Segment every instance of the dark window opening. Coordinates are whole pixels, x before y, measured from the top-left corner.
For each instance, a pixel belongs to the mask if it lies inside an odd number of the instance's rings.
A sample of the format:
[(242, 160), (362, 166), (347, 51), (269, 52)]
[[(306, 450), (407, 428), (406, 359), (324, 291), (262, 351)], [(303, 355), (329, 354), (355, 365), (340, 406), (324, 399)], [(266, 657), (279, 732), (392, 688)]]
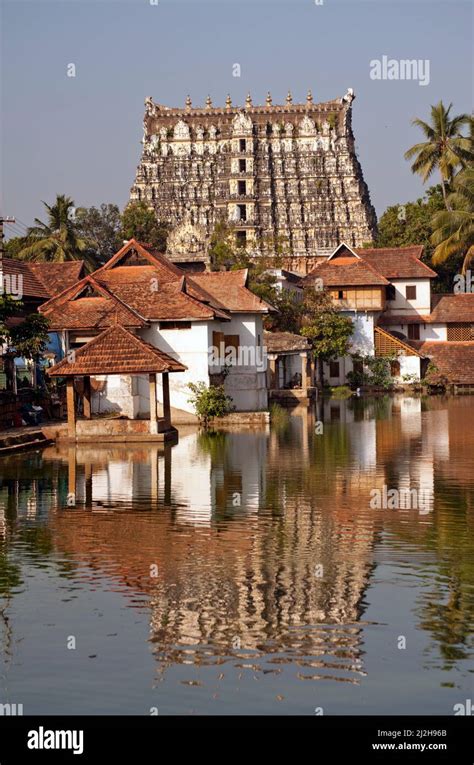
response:
[(238, 181), (238, 194), (241, 195), (245, 195), (246, 193), (246, 182), (244, 181)]
[(406, 296), (407, 300), (416, 300), (416, 286), (412, 285), (408, 286), (406, 286)]
[(239, 142), (239, 149), (241, 152), (245, 152), (246, 150), (246, 139), (240, 139)]
[(246, 221), (247, 219), (247, 212), (246, 205), (242, 204), (244, 205), (238, 205), (238, 219), (242, 221)]
[(337, 361), (331, 361), (329, 367), (330, 365), (330, 372), (329, 370), (330, 377), (339, 377), (339, 362)]
[(408, 339), (415, 340), (419, 340), (420, 338), (420, 325), (418, 324), (409, 324), (408, 327)]
[(239, 159), (239, 172), (246, 172), (246, 160), (244, 159)]
[(394, 285), (391, 284), (386, 287), (386, 299), (388, 300), (392, 300), (392, 301), (396, 299), (396, 290)]
[(191, 322), (184, 321), (178, 322), (180, 321), (161, 321), (159, 326), (160, 330), (179, 329), (191, 329)]
[(241, 247), (245, 247), (246, 245), (246, 231), (237, 231), (236, 234), (236, 241), (238, 246)]

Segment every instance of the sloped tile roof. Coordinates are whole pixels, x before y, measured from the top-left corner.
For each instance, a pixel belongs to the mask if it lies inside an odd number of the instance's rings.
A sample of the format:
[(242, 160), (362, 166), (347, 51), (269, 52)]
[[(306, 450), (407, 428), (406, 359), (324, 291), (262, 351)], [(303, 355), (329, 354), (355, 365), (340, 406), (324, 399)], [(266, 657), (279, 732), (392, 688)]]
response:
[(22, 292), (25, 297), (44, 299), (49, 299), (77, 281), (83, 273), (84, 267), (83, 261), (76, 261), (61, 263), (39, 263), (7, 258), (3, 258), (1, 270), (5, 276), (10, 275), (16, 278), (21, 276), (22, 282)]
[[(123, 318), (120, 307), (115, 307), (113, 313), (119, 312), (118, 321), (126, 326), (140, 326), (137, 317), (143, 321), (156, 320), (211, 320), (215, 318), (227, 321), (231, 319), (229, 312), (266, 313), (274, 309), (246, 288), (247, 271), (219, 272), (208, 274), (191, 274), (176, 266), (163, 255), (134, 240), (131, 240), (102, 267), (85, 279), (91, 279), (105, 291), (103, 297), (117, 299), (125, 310), (129, 308), (136, 316), (134, 320)], [(112, 314), (106, 302), (96, 303), (95, 310), (91, 300), (83, 304), (78, 298), (76, 306), (66, 309), (66, 304), (74, 300), (77, 291), (76, 286), (65, 290), (43, 306), (41, 310), (54, 320), (54, 328), (104, 327), (110, 325)], [(78, 286), (85, 284), (83, 279)]]
[(443, 294), (433, 295), (432, 301), (433, 305), (432, 311), (430, 317), (431, 321), (448, 323), (453, 322), (474, 322), (474, 293), (461, 293), (457, 294)]
[(88, 275), (72, 287), (41, 306), (40, 311), (49, 319), (50, 330), (73, 329), (100, 329), (119, 323), (127, 327), (141, 327), (146, 325), (145, 319), (94, 279), (93, 275)]
[(373, 248), (353, 248), (357, 254), (363, 257), (367, 255), (387, 256), (396, 255), (409, 255), (417, 258), (421, 258), (424, 249), (423, 245), (409, 245), (411, 246), (399, 247)]
[(453, 342), (447, 341), (411, 341), (410, 344), (417, 348), (422, 355), (431, 359), (433, 363), (437, 366), (440, 374), (445, 376), (450, 383), (465, 384), (474, 384), (474, 341)]
[(186, 280), (194, 282), (203, 288), (217, 300), (223, 308), (231, 312), (260, 313), (269, 313), (275, 310), (270, 304), (260, 298), (246, 287), (247, 275), (247, 269), (240, 270), (193, 273), (192, 278)]
[(80, 299), (68, 301), (57, 308), (45, 313), (50, 322), (49, 327), (51, 331), (58, 331), (62, 329), (99, 329), (111, 326), (118, 323), (128, 327), (139, 327), (144, 326), (144, 322), (137, 318), (133, 313), (110, 298), (98, 297)]
[(7, 258), (3, 258), (0, 269), (3, 274), (4, 279), (9, 276), (12, 277), (12, 285), (17, 285), (24, 297), (28, 297), (42, 299), (48, 299), (50, 294), (46, 287), (30, 268), (31, 264), (25, 261)]
[(323, 287), (366, 286), (384, 286), (389, 284), (388, 280), (363, 259), (349, 258), (337, 258), (339, 259), (329, 260), (316, 266), (302, 281), (303, 286), (308, 286), (315, 282), (316, 279), (322, 279)]
[(64, 290), (73, 285), (85, 274), (84, 261), (71, 261), (62, 263), (42, 263), (36, 262), (28, 264), (31, 271), (41, 282), (45, 287), (48, 292), (50, 297), (59, 294)]
[(300, 335), (288, 332), (264, 332), (264, 344), (266, 347), (268, 353), (282, 353), (296, 351), (306, 351), (311, 347), (308, 339)]
[[(358, 250), (358, 254), (384, 277), (388, 279), (405, 278), (433, 278), (437, 277), (436, 272), (431, 269), (415, 256), (408, 253), (395, 250), (391, 251), (368, 251)], [(408, 250), (413, 248), (402, 248)]]
[(64, 359), (48, 371), (51, 376), (127, 374), (174, 372), (181, 372), (186, 370), (185, 366), (167, 354), (144, 341), (120, 325), (114, 325), (75, 351), (74, 360)]

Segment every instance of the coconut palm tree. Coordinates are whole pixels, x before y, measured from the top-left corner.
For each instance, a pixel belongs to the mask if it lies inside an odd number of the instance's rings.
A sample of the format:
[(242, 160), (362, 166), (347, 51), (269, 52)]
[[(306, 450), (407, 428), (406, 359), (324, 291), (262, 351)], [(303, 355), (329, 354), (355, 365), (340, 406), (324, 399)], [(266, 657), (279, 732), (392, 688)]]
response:
[(433, 233), (430, 240), (436, 247), (432, 256), (432, 260), (435, 265), (444, 262), (451, 256), (464, 256), (462, 270), (464, 274), (474, 254), (474, 167), (470, 166), (457, 173), (453, 181), (453, 190), (448, 197), (448, 209), (435, 214), (432, 220)]
[(84, 259), (90, 267), (97, 267), (90, 254), (90, 249), (94, 244), (78, 235), (75, 223), (73, 218), (74, 202), (71, 198), (64, 195), (57, 195), (55, 203), (51, 206), (44, 202), (48, 215), (48, 223), (43, 223), (40, 219), (35, 219), (35, 226), (29, 228), (27, 232), (27, 245), (17, 254), (19, 259), (44, 262), (61, 262)]
[(448, 192), (448, 187), (452, 180), (455, 168), (460, 165), (464, 165), (472, 159), (472, 144), (469, 138), (462, 134), (461, 130), (464, 125), (472, 123), (472, 119), (466, 114), (461, 114), (450, 118), (451, 103), (447, 109), (441, 100), (437, 105), (431, 107), (431, 124), (417, 118), (411, 122), (422, 130), (427, 140), (425, 142), (416, 144), (406, 151), (404, 156), (406, 160), (415, 158), (411, 168), (412, 172), (420, 175), (425, 183), (435, 170), (439, 170), (441, 177), (442, 192), (447, 210), (449, 204), (447, 200)]

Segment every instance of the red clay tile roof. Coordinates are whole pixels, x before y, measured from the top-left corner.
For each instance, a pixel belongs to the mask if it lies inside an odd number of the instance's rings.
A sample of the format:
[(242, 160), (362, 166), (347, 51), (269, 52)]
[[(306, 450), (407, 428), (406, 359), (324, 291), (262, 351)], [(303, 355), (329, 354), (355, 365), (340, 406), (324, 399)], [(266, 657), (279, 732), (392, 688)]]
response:
[(415, 257), (418, 259), (422, 256), (424, 247), (421, 245), (409, 245), (411, 246), (399, 247), (373, 248), (353, 248), (354, 252), (363, 257), (366, 255), (388, 256), (395, 255), (407, 255)]
[(443, 294), (433, 295), (432, 301), (433, 305), (432, 311), (430, 317), (431, 321), (451, 323), (449, 322), (474, 322), (474, 293), (461, 293), (459, 294)]
[[(220, 309), (187, 293), (186, 286), (189, 280), (181, 275), (178, 280), (161, 282), (159, 273), (154, 269), (144, 266), (140, 268), (142, 272), (133, 276), (132, 281), (127, 281), (124, 274), (120, 273), (117, 278), (114, 272), (95, 274), (102, 284), (106, 285), (108, 290), (149, 320), (191, 319), (200, 320), (212, 319), (216, 317), (226, 320), (231, 318)], [(129, 271), (131, 267), (120, 269), (120, 271)]]
[(84, 266), (83, 261), (78, 261), (62, 263), (35, 263), (3, 257), (1, 270), (5, 276), (9, 275), (17, 277), (21, 275), (22, 279), (22, 290), (24, 297), (43, 299), (49, 299), (70, 285), (76, 282), (83, 272)]
[(268, 353), (282, 353), (296, 351), (307, 351), (310, 347), (310, 343), (308, 339), (300, 335), (288, 332), (264, 332), (264, 344)]
[(48, 299), (50, 295), (44, 284), (35, 275), (32, 271), (28, 262), (14, 259), (2, 258), (1, 272), (5, 281), (5, 277), (11, 277), (12, 290), (14, 288), (25, 297), (44, 299)]
[(93, 276), (89, 275), (60, 295), (44, 304), (38, 309), (48, 318), (51, 331), (66, 329), (103, 329), (118, 323), (128, 327), (141, 327), (147, 325), (145, 319), (95, 280)]
[(71, 261), (62, 263), (38, 263), (40, 262), (29, 263), (29, 268), (33, 273), (45, 287), (51, 297), (59, 294), (69, 287), (78, 282), (85, 274), (84, 261)]
[(438, 367), (439, 373), (447, 378), (449, 382), (460, 384), (474, 384), (474, 341), (457, 342), (441, 341), (411, 341), (410, 344), (417, 348), (422, 355), (431, 359), (434, 364)]
[[(163, 255), (156, 250), (147, 248), (134, 239), (131, 239), (102, 267), (93, 273), (97, 278), (104, 273), (113, 269), (115, 271), (133, 268), (135, 269), (140, 268), (145, 261), (157, 271), (159, 275), (160, 281), (172, 281), (181, 277), (184, 273), (182, 269), (175, 265)], [(139, 259), (138, 265), (122, 265), (128, 261), (135, 262)]]
[(115, 324), (74, 352), (74, 360), (70, 361), (66, 358), (50, 369), (49, 374), (53, 376), (128, 374), (174, 372), (181, 372), (186, 370), (185, 366), (167, 354), (144, 341), (120, 325)]
[(363, 259), (342, 257), (333, 259), (317, 265), (302, 281), (303, 286), (307, 286), (315, 282), (316, 279), (322, 279), (323, 287), (364, 286), (372, 286), (387, 285), (390, 283), (379, 272)]
[(230, 312), (251, 313), (269, 313), (275, 310), (271, 305), (246, 288), (246, 282), (248, 273), (246, 268), (241, 270), (194, 273), (187, 279), (187, 283), (191, 281), (197, 284), (218, 300), (220, 305)]
[[(230, 320), (229, 312), (266, 313), (274, 309), (246, 288), (247, 270), (208, 274), (191, 274), (174, 265), (163, 255), (135, 241), (131, 240), (102, 267), (73, 287), (67, 289), (43, 306), (41, 310), (54, 320), (54, 329), (105, 327), (116, 321), (115, 314), (118, 310), (118, 322), (126, 326), (142, 326), (136, 319), (144, 320), (211, 320), (217, 318), (226, 321)], [(112, 311), (110, 302), (92, 303), (91, 299), (83, 303), (81, 297), (74, 301), (79, 288), (88, 280), (102, 288), (104, 298), (109, 300), (114, 297), (121, 302), (122, 308), (115, 306)], [(132, 319), (121, 314), (128, 308), (136, 315)], [(76, 306), (69, 307), (70, 302), (77, 302)]]
[[(381, 274), (388, 279), (405, 278), (435, 278), (438, 274), (416, 257), (405, 252), (395, 251), (372, 251), (372, 252), (360, 250), (358, 252), (364, 261), (368, 263)], [(408, 250), (413, 248), (402, 248)]]

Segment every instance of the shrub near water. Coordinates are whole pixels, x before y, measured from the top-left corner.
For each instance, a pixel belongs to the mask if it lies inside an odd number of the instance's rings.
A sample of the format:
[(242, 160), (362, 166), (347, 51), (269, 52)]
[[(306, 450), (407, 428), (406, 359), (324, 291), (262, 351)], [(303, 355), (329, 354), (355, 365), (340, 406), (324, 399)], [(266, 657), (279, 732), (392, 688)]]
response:
[(199, 419), (206, 426), (211, 418), (225, 416), (235, 409), (232, 402), (232, 398), (225, 393), (224, 385), (212, 385), (208, 387), (203, 381), (196, 383), (189, 383), (188, 386), (192, 394), (187, 400), (192, 404)]

